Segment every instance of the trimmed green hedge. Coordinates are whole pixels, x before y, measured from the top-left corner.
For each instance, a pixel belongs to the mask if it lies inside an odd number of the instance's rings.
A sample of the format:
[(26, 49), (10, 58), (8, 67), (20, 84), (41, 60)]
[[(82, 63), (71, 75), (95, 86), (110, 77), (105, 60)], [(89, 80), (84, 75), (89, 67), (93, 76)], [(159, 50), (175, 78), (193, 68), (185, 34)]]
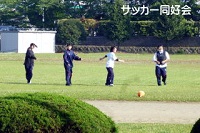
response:
[(20, 94), (12, 96), (0, 97), (0, 132), (7, 133), (27, 132), (31, 133), (36, 132), (41, 133), (112, 133), (117, 132), (117, 128), (112, 120), (94, 107), (86, 103), (76, 99), (71, 98), (53, 94), (47, 94), (36, 93), (32, 94)]
[(200, 118), (193, 126), (192, 131), (191, 129), (191, 133), (200, 133)]
[[(130, 29), (132, 29), (132, 36), (154, 36), (154, 28), (157, 23), (158, 22), (152, 21), (131, 21), (130, 24)], [(185, 32), (184, 36), (190, 37), (195, 36), (199, 34), (199, 29), (200, 23), (198, 22), (190, 21), (186, 21), (186, 27), (182, 27), (185, 28)], [(102, 36), (108, 37), (110, 31), (108, 31), (109, 27), (113, 26), (112, 25), (111, 21), (107, 21), (103, 20), (97, 23), (97, 35)]]

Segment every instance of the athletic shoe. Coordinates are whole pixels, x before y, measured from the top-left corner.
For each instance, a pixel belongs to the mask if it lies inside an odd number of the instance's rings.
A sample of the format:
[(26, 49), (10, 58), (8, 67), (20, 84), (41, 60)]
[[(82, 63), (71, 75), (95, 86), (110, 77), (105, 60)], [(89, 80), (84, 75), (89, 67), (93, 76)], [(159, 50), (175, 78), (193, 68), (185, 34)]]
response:
[(112, 87), (115, 85), (113, 84), (108, 85), (111, 87)]
[(27, 84), (31, 84), (31, 81), (27, 81)]
[(71, 84), (66, 84), (66, 86), (71, 86)]

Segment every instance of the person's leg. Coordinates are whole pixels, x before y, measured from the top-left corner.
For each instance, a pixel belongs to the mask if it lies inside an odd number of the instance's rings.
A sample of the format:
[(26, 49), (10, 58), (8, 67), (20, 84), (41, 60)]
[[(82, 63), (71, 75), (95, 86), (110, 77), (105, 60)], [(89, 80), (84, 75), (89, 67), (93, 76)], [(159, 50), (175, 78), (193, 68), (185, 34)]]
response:
[(72, 68), (68, 67), (65, 67), (65, 71), (66, 81), (66, 85), (68, 86), (72, 84), (70, 84), (71, 82), (70, 83), (71, 76), (71, 70), (70, 69)]
[(70, 85), (72, 85), (71, 81), (72, 77), (72, 67), (70, 70), (71, 75), (70, 76), (70, 80), (69, 78)]
[(166, 68), (161, 68), (162, 82), (163, 80), (164, 85), (166, 85), (167, 74), (166, 69), (168, 68), (164, 67)]
[(106, 68), (108, 73), (107, 76), (105, 85), (110, 85), (111, 83), (111, 75), (110, 68), (106, 67), (108, 68)]
[(114, 81), (114, 73), (113, 68), (110, 68), (110, 85), (113, 85)]
[(161, 71), (159, 67), (157, 65), (155, 71), (155, 72), (157, 80), (158, 87), (159, 86), (161, 86)]
[(25, 66), (26, 74), (27, 83), (31, 83), (31, 80), (33, 76), (32, 69), (33, 71), (33, 67), (31, 66)]

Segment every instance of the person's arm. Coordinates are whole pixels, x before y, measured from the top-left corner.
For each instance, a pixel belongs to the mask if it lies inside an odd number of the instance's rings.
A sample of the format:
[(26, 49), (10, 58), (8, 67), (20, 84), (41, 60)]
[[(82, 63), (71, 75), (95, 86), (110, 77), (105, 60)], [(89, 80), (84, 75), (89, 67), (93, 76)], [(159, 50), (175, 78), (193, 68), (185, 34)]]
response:
[(170, 61), (169, 53), (165, 51), (166, 56), (166, 60), (162, 61), (162, 64), (164, 64)]
[(113, 60), (115, 61), (124, 62), (124, 60), (121, 60), (117, 58), (115, 54), (113, 54)]
[(161, 62), (157, 61), (157, 56), (156, 58), (157, 54), (155, 53), (153, 57), (153, 61), (157, 64), (159, 65), (160, 63)]
[(125, 60), (117, 59), (114, 61), (125, 62), (123, 61)]
[(103, 59), (107, 58), (107, 55), (105, 55), (105, 56), (99, 59), (99, 60), (103, 60)]
[(73, 54), (73, 58), (74, 60), (81, 61), (81, 58), (74, 53)]

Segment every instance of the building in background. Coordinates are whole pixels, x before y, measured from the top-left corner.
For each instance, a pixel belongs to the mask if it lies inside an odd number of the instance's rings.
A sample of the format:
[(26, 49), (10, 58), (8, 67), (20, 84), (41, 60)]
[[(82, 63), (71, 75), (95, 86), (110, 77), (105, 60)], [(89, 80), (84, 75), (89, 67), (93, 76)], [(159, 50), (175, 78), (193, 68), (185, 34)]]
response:
[(39, 47), (33, 50), (36, 53), (55, 53), (55, 37), (56, 31), (48, 31), (30, 30), (17, 30), (15, 31), (0, 31), (0, 36), (1, 41), (0, 46), (0, 51), (3, 52), (11, 52), (22, 53), (26, 53), (27, 48), (30, 46), (30, 43), (34, 43)]

